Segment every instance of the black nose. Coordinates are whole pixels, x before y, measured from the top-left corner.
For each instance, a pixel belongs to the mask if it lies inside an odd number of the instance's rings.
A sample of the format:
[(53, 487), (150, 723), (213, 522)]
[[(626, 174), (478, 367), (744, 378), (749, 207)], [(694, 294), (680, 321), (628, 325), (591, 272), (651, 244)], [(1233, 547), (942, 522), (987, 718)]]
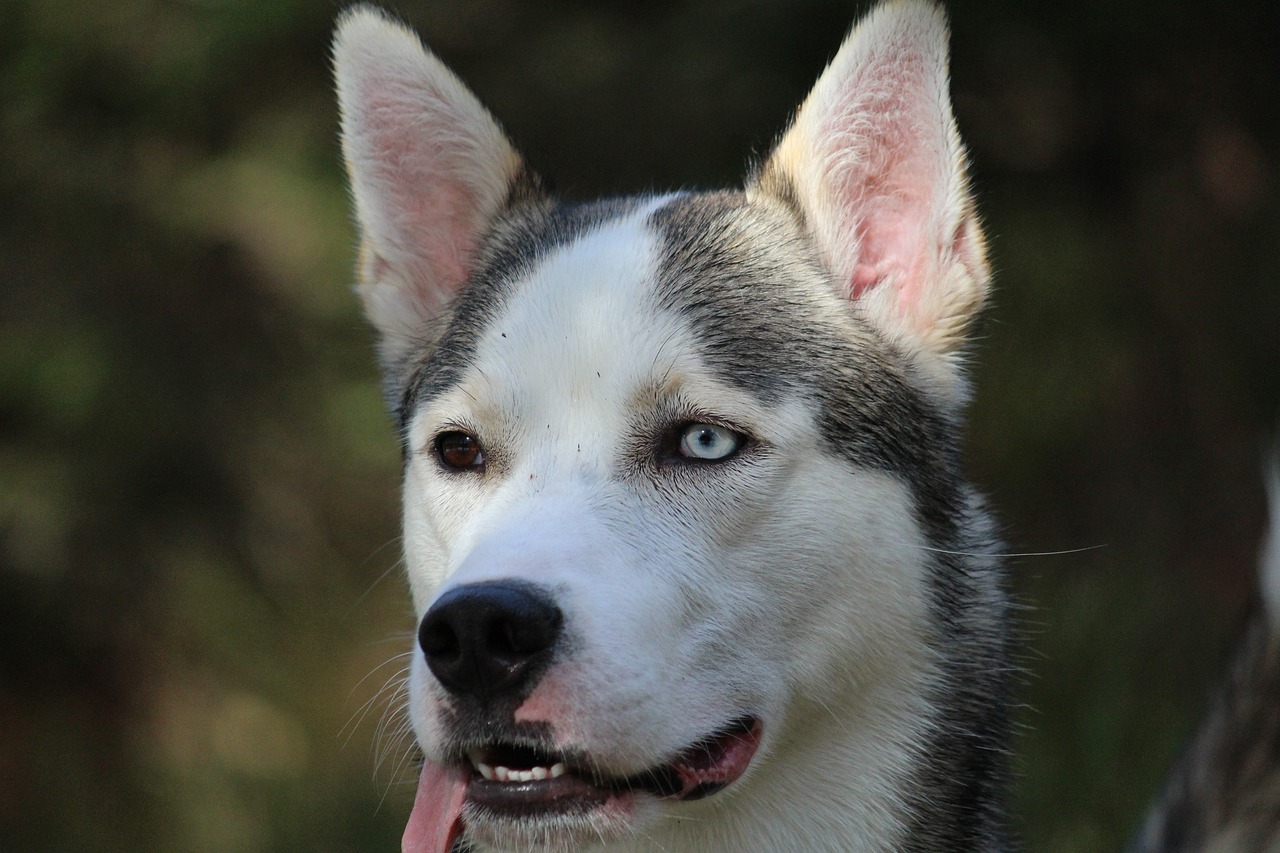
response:
[(418, 638), (429, 668), (440, 682), (453, 693), (471, 695), (485, 701), (513, 694), (538, 674), (550, 658), (563, 621), (561, 612), (547, 594), (531, 584), (499, 581), (464, 585), (446, 592), (431, 606), (420, 624)]

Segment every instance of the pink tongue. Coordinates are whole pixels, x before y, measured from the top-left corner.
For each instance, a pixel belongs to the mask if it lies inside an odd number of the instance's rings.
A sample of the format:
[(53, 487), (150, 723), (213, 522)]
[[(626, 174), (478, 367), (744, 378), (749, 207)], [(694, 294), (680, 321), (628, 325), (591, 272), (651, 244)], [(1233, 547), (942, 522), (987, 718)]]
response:
[(462, 828), (461, 813), (469, 780), (461, 767), (441, 768), (426, 761), (421, 775), (413, 809), (402, 839), (402, 853), (449, 853)]

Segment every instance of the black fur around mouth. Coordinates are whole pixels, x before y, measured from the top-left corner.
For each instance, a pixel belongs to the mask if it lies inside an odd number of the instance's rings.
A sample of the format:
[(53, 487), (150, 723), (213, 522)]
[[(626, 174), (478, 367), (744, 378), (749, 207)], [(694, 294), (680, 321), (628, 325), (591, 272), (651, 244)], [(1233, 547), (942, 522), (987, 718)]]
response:
[(460, 762), (471, 771), (467, 794), (468, 802), (486, 811), (511, 818), (544, 816), (550, 813), (583, 812), (604, 805), (611, 797), (640, 792), (664, 799), (691, 801), (718, 793), (744, 773), (758, 746), (763, 731), (760, 719), (745, 715), (683, 750), (670, 761), (634, 775), (619, 778), (599, 773), (586, 756), (563, 756), (531, 746), (499, 743), (470, 749)]

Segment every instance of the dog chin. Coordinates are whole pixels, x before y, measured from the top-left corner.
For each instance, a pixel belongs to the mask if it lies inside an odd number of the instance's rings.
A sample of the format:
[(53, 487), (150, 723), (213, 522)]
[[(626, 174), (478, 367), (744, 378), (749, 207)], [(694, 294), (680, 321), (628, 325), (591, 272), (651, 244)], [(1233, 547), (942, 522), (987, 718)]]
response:
[(597, 797), (567, 798), (556, 805), (532, 809), (525, 806), (506, 806), (485, 802), (481, 798), (469, 799), (463, 810), (463, 837), (479, 849), (544, 851), (548, 853), (570, 853), (593, 844), (606, 843), (637, 833), (661, 808), (654, 798), (641, 793), (608, 791)]

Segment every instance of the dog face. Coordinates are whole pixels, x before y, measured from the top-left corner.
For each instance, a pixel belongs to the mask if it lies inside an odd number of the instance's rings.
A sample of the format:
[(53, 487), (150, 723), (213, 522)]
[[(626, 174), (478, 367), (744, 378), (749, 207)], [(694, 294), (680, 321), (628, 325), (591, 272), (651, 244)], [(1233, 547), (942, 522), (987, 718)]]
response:
[[(530, 587), (556, 611), (559, 629), (526, 678), (458, 687), (428, 673), (431, 655), (415, 656), (420, 687), (411, 698), (415, 726), (427, 754), (449, 764), (476, 750), (478, 765), (589, 768), (597, 787), (630, 791), (609, 797), (610, 825), (623, 825), (654, 796), (689, 798), (736, 779), (764, 733), (781, 729), (789, 696), (806, 689), (811, 701), (835, 703), (851, 682), (864, 691), (879, 681), (885, 657), (921, 648), (902, 642), (901, 627), (924, 625), (918, 536), (907, 491), (893, 476), (831, 459), (803, 352), (767, 357), (778, 322), (751, 322), (764, 310), (748, 287), (723, 297), (717, 314), (740, 323), (732, 340), (717, 340), (694, 316), (689, 279), (716, 274), (690, 269), (691, 259), (720, 268), (724, 286), (767, 280), (776, 265), (756, 254), (716, 259), (703, 220), (718, 220), (717, 239), (735, 229), (763, 233), (788, 221), (761, 215), (738, 198), (654, 199), (588, 230), (517, 277), (502, 305), (478, 331), (468, 365), (446, 384), (437, 382), (427, 361), (422, 384), (442, 390), (415, 400), (409, 426), (405, 513), (406, 551), (424, 630), (459, 591)], [(836, 306), (814, 264), (796, 264), (782, 301), (815, 318)], [(481, 449), (456, 467), (443, 445), (461, 435)], [(845, 338), (864, 339), (863, 361), (875, 363), (874, 346), (846, 314)], [(683, 239), (707, 242), (680, 259), (672, 249)], [(595, 813), (581, 832), (588, 838), (603, 830)], [(795, 349), (823, 345), (816, 339), (784, 341)], [(700, 229), (685, 234), (682, 219), (694, 219)], [(831, 502), (830, 494), (854, 495), (856, 500)], [(698, 750), (710, 764), (693, 767)], [(894, 381), (888, 368), (876, 381)]]
[(344, 144), (362, 236), (361, 295), (381, 337), (389, 394), (401, 420), (405, 454), (404, 519), (406, 566), (420, 625), (408, 707), (426, 761), (405, 849), (447, 852), (458, 837), (492, 849), (569, 849), (672, 831), (664, 815), (702, 815), (716, 827), (685, 830), (751, 849), (745, 814), (768, 812), (771, 800), (801, 797), (830, 766), (856, 768), (866, 792), (852, 818), (869, 837), (890, 838), (910, 805), (896, 796), (932, 726), (926, 698), (943, 675), (935, 640), (937, 584), (930, 550), (955, 544), (966, 497), (953, 464), (955, 412), (965, 393), (956, 358), (965, 326), (985, 295), (986, 271), (947, 97), (945, 24), (932, 6), (905, 4), (876, 11), (847, 41), (769, 160), (740, 193), (680, 194), (566, 206), (547, 197), (485, 110), (409, 32), (367, 8), (344, 17), (335, 46)]

